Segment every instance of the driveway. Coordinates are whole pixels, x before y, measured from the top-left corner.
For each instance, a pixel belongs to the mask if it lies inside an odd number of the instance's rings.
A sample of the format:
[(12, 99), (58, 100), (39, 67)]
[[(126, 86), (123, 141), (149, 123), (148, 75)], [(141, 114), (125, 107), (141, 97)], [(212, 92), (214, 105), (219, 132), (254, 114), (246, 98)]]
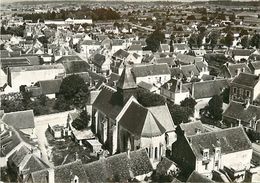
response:
[(50, 160), (51, 148), (49, 148), (49, 145), (46, 138), (45, 133), (48, 127), (48, 124), (52, 124), (53, 125), (58, 124), (63, 125), (61, 124), (66, 124), (67, 120), (68, 113), (72, 111), (68, 111), (64, 112), (47, 115), (38, 116), (34, 118), (35, 124), (35, 131), (38, 138), (38, 141), (39, 147), (42, 153), (42, 159), (51, 167), (53, 167), (53, 163)]

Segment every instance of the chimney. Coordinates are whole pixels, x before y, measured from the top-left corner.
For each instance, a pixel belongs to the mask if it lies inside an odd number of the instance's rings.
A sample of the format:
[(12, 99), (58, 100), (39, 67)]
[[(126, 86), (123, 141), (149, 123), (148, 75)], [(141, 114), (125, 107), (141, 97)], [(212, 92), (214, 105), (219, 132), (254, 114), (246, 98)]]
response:
[(194, 86), (195, 83), (192, 83), (191, 86), (191, 96), (194, 98), (195, 87)]
[(237, 71), (237, 77), (241, 72), (241, 68), (238, 68)]
[(238, 126), (241, 126), (241, 119), (238, 119)]
[(47, 170), (48, 172), (48, 183), (55, 183), (54, 173), (54, 169), (52, 168), (51, 168)]
[(9, 130), (9, 136), (12, 136), (12, 130)]
[(242, 70), (242, 72), (245, 72), (245, 67), (243, 67)]
[(182, 92), (182, 81), (180, 79), (179, 84), (179, 88), (181, 94)]
[(250, 106), (250, 99), (246, 99), (245, 101), (244, 108), (245, 110), (249, 108), (248, 107)]
[(171, 87), (171, 83), (167, 83), (167, 87), (169, 91)]
[(79, 160), (79, 156), (77, 152), (75, 152), (75, 161)]

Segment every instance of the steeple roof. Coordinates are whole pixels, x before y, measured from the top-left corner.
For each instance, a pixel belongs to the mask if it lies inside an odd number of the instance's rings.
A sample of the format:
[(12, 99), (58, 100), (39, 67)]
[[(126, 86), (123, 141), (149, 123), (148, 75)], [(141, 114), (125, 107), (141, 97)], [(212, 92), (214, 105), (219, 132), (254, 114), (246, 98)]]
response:
[(137, 86), (134, 80), (133, 76), (131, 72), (131, 68), (127, 67), (125, 67), (118, 81), (117, 86), (118, 88), (123, 89), (128, 89), (137, 88)]

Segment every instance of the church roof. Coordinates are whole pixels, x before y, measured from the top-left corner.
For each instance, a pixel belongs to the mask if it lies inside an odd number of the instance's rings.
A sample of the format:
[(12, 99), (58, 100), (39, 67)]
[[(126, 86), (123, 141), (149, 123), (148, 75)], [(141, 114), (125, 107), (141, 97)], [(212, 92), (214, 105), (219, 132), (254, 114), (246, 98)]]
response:
[(139, 104), (135, 103), (137, 102), (132, 102), (120, 120), (119, 123), (122, 127), (131, 133), (137, 136), (142, 137), (152, 137), (162, 135), (166, 130), (149, 110)]
[(132, 74), (130, 68), (126, 67), (125, 67), (118, 81), (117, 86), (118, 88), (125, 89), (137, 88), (137, 86), (135, 82)]

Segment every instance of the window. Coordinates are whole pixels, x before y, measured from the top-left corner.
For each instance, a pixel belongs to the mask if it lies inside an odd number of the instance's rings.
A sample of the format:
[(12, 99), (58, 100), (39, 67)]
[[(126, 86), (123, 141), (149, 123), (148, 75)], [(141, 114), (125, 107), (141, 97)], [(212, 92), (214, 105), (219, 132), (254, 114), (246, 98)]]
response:
[(248, 90), (246, 90), (246, 97), (250, 97), (250, 91)]
[(237, 92), (237, 88), (234, 87), (233, 89), (233, 93), (236, 94)]
[(218, 167), (219, 163), (219, 161), (215, 161), (215, 167)]
[(205, 170), (208, 170), (208, 164), (205, 164)]
[(158, 157), (157, 152), (158, 154), (158, 149), (159, 148), (155, 147), (155, 159), (159, 158)]
[(205, 160), (209, 159), (209, 149), (204, 149), (203, 152), (203, 160)]
[(238, 94), (243, 95), (244, 90), (242, 88), (238, 91), (241, 93)]

